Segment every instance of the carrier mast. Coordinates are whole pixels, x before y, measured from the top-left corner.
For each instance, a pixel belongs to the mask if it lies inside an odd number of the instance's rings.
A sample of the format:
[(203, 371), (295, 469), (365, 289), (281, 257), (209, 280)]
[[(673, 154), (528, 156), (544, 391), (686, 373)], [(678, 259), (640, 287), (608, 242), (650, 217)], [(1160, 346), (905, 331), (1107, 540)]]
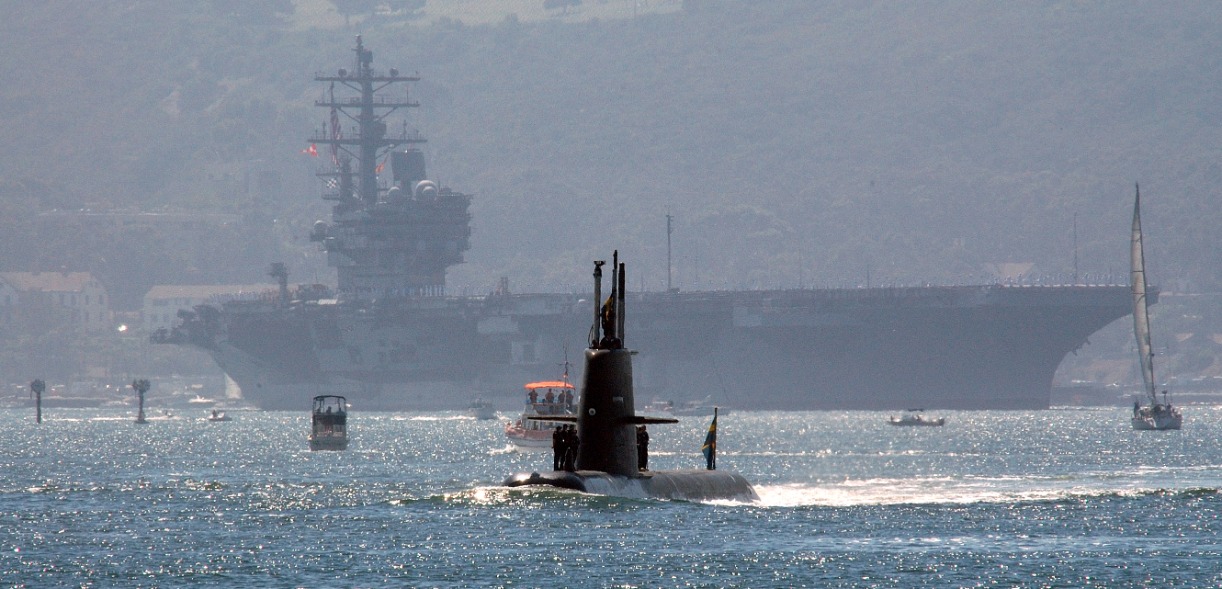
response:
[[(411, 100), (405, 90), (401, 98), (389, 98), (378, 92), (394, 84), (420, 81), (419, 77), (401, 75), (394, 67), (384, 74), (372, 68), (373, 54), (371, 50), (364, 48), (362, 38), (358, 34), (354, 50), (356, 58), (354, 71), (340, 68), (336, 75), (315, 75), (315, 81), (331, 83), (328, 94), (322, 99), (315, 101), (315, 106), (331, 109), (331, 117), (320, 133), (310, 139), (312, 144), (328, 146), (332, 164), (339, 165), (341, 161), (355, 158), (358, 163), (356, 193), (365, 204), (377, 203), (379, 190), (377, 179), (379, 158), (398, 146), (427, 142), (417, 133), (408, 134), (405, 127), (400, 135), (393, 137), (387, 135), (386, 117), (400, 108), (415, 108), (420, 104)], [(336, 99), (334, 91), (336, 83), (359, 93), (356, 97)], [(345, 137), (342, 128), (343, 119), (356, 121), (357, 134), (353, 137)], [(322, 172), (321, 177), (332, 177), (334, 173)]]
[[(419, 107), (407, 91), (407, 83), (419, 81), (420, 77), (402, 75), (394, 67), (383, 73), (372, 68), (373, 52), (364, 47), (361, 36), (356, 37), (354, 70), (340, 69), (333, 75), (316, 74), (315, 81), (329, 84), (322, 99), (315, 101), (317, 107), (328, 109), (330, 115), (310, 140), (309, 154), (326, 156), (318, 176), (323, 184), (323, 199), (334, 201), (331, 225), (319, 220), (310, 235), (328, 254), (328, 263), (337, 268), (339, 296), (350, 299), (377, 299), (444, 294), (446, 268), (463, 261), (463, 254), (469, 247), (470, 225), (470, 196), (453, 191), (427, 179), (424, 154), (415, 146), (427, 142), (417, 131), (409, 129), (405, 121), (399, 133), (388, 133), (388, 117), (399, 110)], [(389, 161), (391, 174), (383, 174)], [(324, 154), (317, 154), (320, 145), (325, 147)], [(345, 129), (344, 122), (356, 122)]]

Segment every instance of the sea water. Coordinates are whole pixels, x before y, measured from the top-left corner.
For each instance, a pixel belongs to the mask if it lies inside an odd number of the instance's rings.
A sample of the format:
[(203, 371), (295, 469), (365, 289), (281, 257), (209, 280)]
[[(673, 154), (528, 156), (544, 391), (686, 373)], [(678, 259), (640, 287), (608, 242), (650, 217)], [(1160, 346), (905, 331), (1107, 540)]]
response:
[[(701, 503), (595, 496), (560, 490), (500, 488), (499, 483), (511, 473), (551, 468), (550, 452), (520, 453), (505, 442), (502, 419), (481, 422), (455, 413), (351, 413), (351, 446), (344, 452), (310, 452), (307, 412), (230, 412), (233, 422), (208, 422), (201, 411), (134, 425), (130, 410), (48, 409), (40, 426), (29, 408), (0, 411), (0, 585), (23, 587), (1204, 587), (1222, 584), (1222, 407), (1189, 406), (1179, 432), (1137, 432), (1130, 429), (1127, 409), (1056, 409), (1045, 411), (932, 412), (949, 420), (944, 427), (892, 427), (881, 412), (734, 412), (719, 418), (719, 468), (740, 472), (755, 484), (762, 501)], [(651, 427), (651, 468), (699, 468), (708, 418), (684, 417), (678, 425)]]

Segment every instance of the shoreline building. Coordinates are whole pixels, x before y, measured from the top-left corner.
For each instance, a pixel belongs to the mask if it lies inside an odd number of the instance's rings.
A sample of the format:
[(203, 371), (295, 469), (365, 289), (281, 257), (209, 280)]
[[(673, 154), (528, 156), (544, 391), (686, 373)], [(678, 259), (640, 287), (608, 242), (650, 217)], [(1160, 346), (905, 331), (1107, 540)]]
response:
[(113, 314), (109, 306), (109, 299), (105, 286), (88, 272), (0, 272), (0, 320), (5, 326), (12, 327), (24, 317), (33, 328), (45, 320), (49, 320), (51, 310), (57, 308), (68, 310), (67, 321), (87, 332), (111, 329), (113, 322)]

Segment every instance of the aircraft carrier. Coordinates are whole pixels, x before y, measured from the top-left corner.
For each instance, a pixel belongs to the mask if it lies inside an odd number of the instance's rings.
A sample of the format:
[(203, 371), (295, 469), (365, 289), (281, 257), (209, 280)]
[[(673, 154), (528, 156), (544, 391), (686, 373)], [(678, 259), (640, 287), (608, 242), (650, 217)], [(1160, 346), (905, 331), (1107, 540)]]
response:
[[(567, 350), (582, 350), (595, 319), (589, 311), (592, 294), (515, 294), (506, 285), (486, 296), (447, 296), (444, 275), (469, 249), (471, 197), (428, 179), (420, 134), (406, 126), (392, 132), (387, 116), (417, 106), (406, 89), (417, 78), (372, 68), (373, 55), (357, 37), (353, 67), (314, 77), (326, 87), (315, 105), (328, 111), (328, 121), (314, 134), (307, 149), (323, 162), (318, 174), (324, 199), (334, 202), (331, 222), (318, 221), (311, 232), (337, 270), (337, 289), (314, 285), (289, 288), (287, 268), (272, 266), (280, 286), (261, 300), (235, 300), (183, 311), (178, 326), (153, 335), (154, 341), (202, 347), (239, 386), (246, 400), (265, 409), (304, 410), (315, 394), (342, 394), (362, 410), (430, 410), (463, 408), (477, 394), (506, 408), (519, 402), (523, 382), (559, 377)], [(636, 366), (637, 398), (708, 400), (731, 408), (768, 410), (944, 408), (951, 409), (1035, 409), (1048, 407), (1053, 376), (1062, 358), (1086, 343), (1089, 335), (1131, 311), (1127, 285), (986, 286), (625, 293)]]

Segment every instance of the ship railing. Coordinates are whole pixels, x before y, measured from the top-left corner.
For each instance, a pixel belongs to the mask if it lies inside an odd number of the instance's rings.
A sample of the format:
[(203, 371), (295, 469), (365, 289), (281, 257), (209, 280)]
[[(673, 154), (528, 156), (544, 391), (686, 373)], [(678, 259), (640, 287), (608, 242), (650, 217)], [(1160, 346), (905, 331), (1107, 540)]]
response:
[(526, 404), (531, 406), (531, 410), (537, 415), (563, 415), (570, 414), (574, 408), (573, 405), (560, 402), (555, 402), (549, 403), (544, 401), (534, 402), (527, 400)]
[(880, 304), (928, 307), (967, 306), (981, 305), (987, 303), (991, 295), (1012, 289), (1076, 290), (1086, 288), (1113, 289), (1123, 285), (1105, 284), (1083, 285), (1034, 284), (1021, 286), (998, 284), (982, 284), (966, 286), (886, 286), (869, 288), (799, 289), (756, 291), (689, 291), (681, 295), (670, 293), (636, 293), (628, 298), (649, 306), (665, 305), (669, 301), (686, 306), (703, 301), (711, 307), (728, 305), (767, 310), (820, 307), (831, 310), (876, 306)]
[(278, 292), (274, 288), (270, 287), (264, 290), (234, 293), (218, 294), (214, 294), (207, 299), (207, 304), (216, 305), (221, 305), (232, 302), (241, 301), (258, 302), (267, 301), (278, 296)]
[(381, 70), (370, 67), (363, 70), (368, 73), (368, 78), (366, 78), (360, 73), (362, 70), (346, 71), (346, 75), (338, 75), (334, 72), (328, 71), (317, 71), (313, 74), (316, 80), (357, 81), (364, 79), (369, 79), (373, 81), (390, 81), (392, 80), (404, 82), (420, 81), (419, 73), (408, 76), (394, 68), (385, 72)]
[[(411, 100), (405, 96), (401, 98), (385, 95), (387, 94), (378, 94), (373, 96), (371, 101), (374, 105), (385, 106), (419, 106), (419, 103)], [(345, 103), (349, 105), (362, 105), (362, 100), (360, 96), (353, 96), (343, 100), (337, 100), (336, 103)]]
[[(326, 144), (335, 141), (350, 144), (359, 143), (361, 139), (358, 128), (345, 129), (345, 136), (340, 138), (333, 137), (327, 132), (316, 131), (306, 140), (311, 143)], [(396, 136), (388, 134), (381, 138), (417, 143), (423, 143), (427, 142), (418, 129), (404, 129)], [(325, 166), (320, 166), (320, 174), (331, 175), (338, 175), (337, 171)]]

